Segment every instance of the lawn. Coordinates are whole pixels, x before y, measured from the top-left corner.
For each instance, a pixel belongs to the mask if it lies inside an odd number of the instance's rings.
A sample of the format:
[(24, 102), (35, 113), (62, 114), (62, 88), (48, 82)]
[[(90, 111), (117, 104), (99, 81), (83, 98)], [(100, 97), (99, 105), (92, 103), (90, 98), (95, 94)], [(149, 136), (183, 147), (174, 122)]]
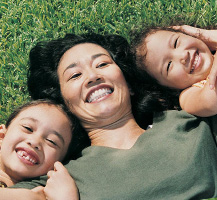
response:
[(176, 19), (180, 17), (184, 20), (186, 24), (196, 24), (197, 26), (204, 27), (217, 24), (217, 19), (216, 12), (217, 8), (215, 0), (181, 0), (183, 1), (173, 0), (169, 1), (165, 0), (132, 0), (130, 1), (124, 0), (53, 0), (49, 1), (39, 0), (1, 0), (0, 3), (0, 123), (4, 123), (8, 116), (14, 108), (30, 100), (26, 85), (26, 78), (28, 67), (28, 57), (30, 49), (39, 41), (52, 39), (64, 36), (67, 33), (81, 33), (88, 32), (120, 34), (130, 40), (129, 34), (131, 30), (137, 28), (142, 22), (146, 24), (153, 24), (164, 23), (169, 19)]
[(28, 55), (30, 50), (38, 41), (47, 40), (64, 36), (67, 33), (82, 33), (91, 31), (98, 33), (114, 33), (122, 35), (129, 39), (129, 32), (143, 22), (147, 24), (154, 23), (163, 23), (167, 18), (174, 19), (178, 16), (184, 18), (186, 24), (196, 24), (203, 27), (217, 23), (216, 16), (216, 8), (215, 1), (197, 0), (186, 0), (180, 1), (174, 0), (170, 1), (160, 0), (157, 1), (147, 0), (128, 1), (124, 0), (84, 0), (76, 0), (74, 1), (60, 0), (45, 1), (41, 0), (1, 0), (0, 5), (0, 97), (0, 123), (4, 123), (9, 113), (16, 107), (31, 99), (28, 95), (26, 84), (26, 77), (28, 66)]

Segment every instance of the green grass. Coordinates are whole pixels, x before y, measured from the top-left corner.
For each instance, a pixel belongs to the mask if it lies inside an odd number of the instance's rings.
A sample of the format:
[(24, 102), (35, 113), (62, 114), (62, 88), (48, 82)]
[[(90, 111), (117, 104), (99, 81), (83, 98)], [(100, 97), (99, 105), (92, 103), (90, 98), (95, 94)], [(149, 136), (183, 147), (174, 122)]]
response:
[(202, 27), (210, 25), (216, 25), (217, 21), (216, 12), (217, 8), (215, 0), (181, 0), (183, 1), (173, 0), (170, 1), (166, 0), (135, 0), (130, 1), (124, 0), (73, 0), (69, 1), (65, 0), (54, 0), (50, 1), (38, 0), (1, 0), (0, 3), (0, 123), (4, 123), (8, 116), (14, 108), (30, 100), (26, 85), (26, 77), (28, 66), (28, 55), (30, 50), (38, 41), (51, 39), (61, 37), (68, 33), (82, 33), (92, 31), (98, 33), (114, 33), (119, 34), (125, 37), (129, 40), (129, 34), (131, 29), (133, 29), (143, 22), (147, 24), (153, 24), (164, 23), (169, 19), (176, 19), (178, 15), (185, 19), (186, 24), (195, 24)]
[(55, 0), (50, 1), (36, 0), (1, 0), (0, 5), (0, 96), (0, 123), (4, 123), (8, 115), (14, 108), (22, 104), (30, 99), (28, 95), (26, 84), (26, 75), (28, 67), (28, 55), (30, 50), (38, 41), (51, 39), (61, 37), (69, 32), (78, 33), (82, 33), (91, 31), (99, 33), (115, 33), (124, 36), (129, 40), (129, 32), (143, 22), (150, 24), (162, 23), (169, 18), (176, 18), (178, 15), (184, 17), (186, 23), (189, 24), (193, 23), (203, 27), (217, 23), (216, 16), (216, 8), (215, 1), (201, 0), (187, 0), (179, 1), (175, 0), (169, 1), (160, 0), (156, 1), (148, 0), (139, 0), (133, 1), (119, 0), (84, 0), (71, 1), (61, 0), (63, 1)]

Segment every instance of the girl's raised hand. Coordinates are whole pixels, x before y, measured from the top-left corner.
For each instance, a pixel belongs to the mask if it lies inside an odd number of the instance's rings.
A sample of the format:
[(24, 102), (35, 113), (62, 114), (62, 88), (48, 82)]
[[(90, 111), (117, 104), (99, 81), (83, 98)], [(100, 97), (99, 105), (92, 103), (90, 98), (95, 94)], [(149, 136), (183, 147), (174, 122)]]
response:
[(172, 28), (176, 29), (174, 30), (179, 30), (185, 33), (195, 37), (205, 42), (210, 49), (211, 51), (215, 51), (217, 48), (217, 30), (209, 30), (205, 29), (197, 28), (187, 25), (184, 25), (180, 26), (173, 26)]
[(212, 67), (208, 77), (209, 77), (209, 83), (210, 89), (214, 89), (216, 84), (217, 70), (217, 58), (216, 53), (215, 53)]
[(66, 168), (60, 162), (56, 162), (54, 165), (54, 170), (49, 171), (47, 175), (48, 175), (48, 178), (47, 183), (44, 189), (44, 192), (46, 196), (46, 199), (51, 200), (58, 200), (62, 199), (67, 200), (79, 200), (79, 193), (75, 182), (68, 172)]

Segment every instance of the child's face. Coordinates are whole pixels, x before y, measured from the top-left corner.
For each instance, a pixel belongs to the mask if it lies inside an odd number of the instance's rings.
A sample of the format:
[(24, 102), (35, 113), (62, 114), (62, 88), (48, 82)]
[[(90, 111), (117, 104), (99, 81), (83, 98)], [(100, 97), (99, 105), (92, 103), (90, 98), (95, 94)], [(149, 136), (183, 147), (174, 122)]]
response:
[(27, 108), (20, 113), (11, 123), (6, 131), (5, 137), (2, 142), (1, 151), (1, 158), (2, 168), (13, 180), (19, 181), (30, 177), (34, 177), (45, 174), (52, 168), (55, 161), (61, 161), (65, 156), (69, 146), (72, 137), (71, 128), (70, 122), (67, 116), (54, 105), (41, 104)]
[(158, 31), (148, 36), (145, 41), (146, 41), (147, 53), (145, 62), (147, 67), (146, 68), (147, 72), (159, 81), (160, 84), (170, 87), (179, 89), (183, 89), (188, 87), (195, 83), (204, 79), (207, 77), (211, 68), (213, 60), (213, 56), (208, 48), (205, 43), (195, 38), (179, 32), (164, 31)]

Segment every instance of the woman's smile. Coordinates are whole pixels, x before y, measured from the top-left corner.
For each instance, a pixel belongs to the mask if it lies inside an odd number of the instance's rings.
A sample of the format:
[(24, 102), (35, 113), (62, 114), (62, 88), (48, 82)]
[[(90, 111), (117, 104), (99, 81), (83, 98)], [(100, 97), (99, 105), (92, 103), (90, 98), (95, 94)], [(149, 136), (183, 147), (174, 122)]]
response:
[(112, 117), (116, 115), (119, 117), (123, 115), (131, 109), (129, 89), (122, 72), (118, 65), (116, 64), (109, 53), (103, 47), (90, 43), (85, 43), (76, 45), (67, 51), (65, 53), (62, 57), (58, 67), (58, 76), (59, 76), (61, 92), (64, 100), (70, 109), (78, 118), (82, 120), (82, 124), (84, 127), (86, 122), (88, 123), (98, 120), (105, 121), (102, 123), (108, 123), (108, 118), (112, 119)]
[(87, 97), (87, 102), (90, 103), (95, 103), (105, 99), (105, 98), (109, 97), (109, 96), (113, 91), (113, 89), (107, 86), (101, 85), (100, 86), (92, 89), (91, 90), (88, 94)]

